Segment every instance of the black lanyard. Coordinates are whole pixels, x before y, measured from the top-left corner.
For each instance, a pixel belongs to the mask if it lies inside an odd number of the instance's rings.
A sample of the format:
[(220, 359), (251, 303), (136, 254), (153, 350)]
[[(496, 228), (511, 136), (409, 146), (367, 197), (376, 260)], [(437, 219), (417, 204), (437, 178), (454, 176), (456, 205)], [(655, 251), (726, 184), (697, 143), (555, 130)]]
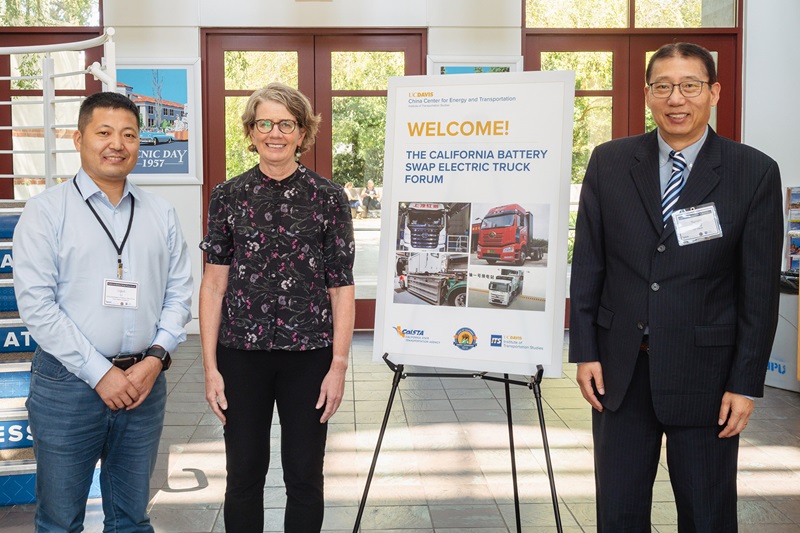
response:
[[(135, 204), (133, 195), (131, 195), (131, 209), (130, 216), (126, 232), (121, 244), (117, 246), (116, 242), (108, 229), (100, 217), (87, 198), (85, 201), (97, 220), (108, 236), (118, 254), (118, 279), (122, 279), (123, 265), (121, 257), (122, 252), (130, 233), (134, 216), (134, 210)], [(75, 186), (82, 198), (82, 193), (77, 183), (77, 176), (72, 180)]]

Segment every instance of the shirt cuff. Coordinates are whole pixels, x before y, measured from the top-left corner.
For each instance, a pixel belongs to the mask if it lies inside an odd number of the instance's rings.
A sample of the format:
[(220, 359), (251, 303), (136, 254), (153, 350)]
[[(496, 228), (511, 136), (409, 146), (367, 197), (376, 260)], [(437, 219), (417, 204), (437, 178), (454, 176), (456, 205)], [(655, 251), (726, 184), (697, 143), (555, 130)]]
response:
[(113, 366), (111, 362), (96, 350), (93, 350), (84, 366), (82, 367), (77, 375), (80, 379), (84, 381), (94, 390), (99, 382)]
[(175, 351), (180, 343), (180, 341), (165, 330), (162, 329), (157, 331), (156, 335), (151, 344), (151, 345), (158, 345), (165, 349), (167, 352), (171, 353)]

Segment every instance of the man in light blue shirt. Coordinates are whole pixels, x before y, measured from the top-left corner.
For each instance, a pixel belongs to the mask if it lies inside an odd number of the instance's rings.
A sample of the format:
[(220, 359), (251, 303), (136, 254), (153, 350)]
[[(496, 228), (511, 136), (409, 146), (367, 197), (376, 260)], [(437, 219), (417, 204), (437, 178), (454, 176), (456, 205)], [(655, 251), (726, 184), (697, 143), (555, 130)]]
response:
[(146, 510), (149, 499), (149, 479), (154, 467), (165, 413), (166, 383), (163, 371), (169, 368), (170, 354), (186, 337), (184, 326), (190, 320), (191, 268), (186, 246), (174, 208), (168, 202), (135, 186), (126, 179), (136, 164), (139, 147), (139, 113), (132, 101), (117, 93), (96, 93), (82, 103), (74, 142), (81, 156), (81, 168), (75, 177), (29, 200), (14, 232), (15, 290), (21, 317), (39, 346), (33, 358), (30, 392), (27, 404), (37, 466), (35, 531), (40, 532), (81, 532), (87, 499), (97, 461), (102, 460), (100, 477), (106, 531), (153, 532)]

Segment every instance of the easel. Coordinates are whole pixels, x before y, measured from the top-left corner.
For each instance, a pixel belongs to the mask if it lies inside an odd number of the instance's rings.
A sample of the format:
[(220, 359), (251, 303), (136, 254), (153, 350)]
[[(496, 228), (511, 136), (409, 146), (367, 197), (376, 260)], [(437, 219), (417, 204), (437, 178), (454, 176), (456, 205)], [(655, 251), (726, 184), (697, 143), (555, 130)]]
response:
[(404, 364), (395, 364), (388, 359), (389, 354), (385, 353), (382, 357), (384, 361), (394, 373), (391, 390), (363, 494), (352, 533), (358, 533), (368, 494), (395, 396), (400, 380), (409, 377), (462, 378), (479, 379), (504, 383), (505, 387), (506, 406), (509, 440), (517, 533), (521, 533), (521, 525), (513, 430), (510, 391), (510, 384), (521, 385), (533, 390), (536, 400), (538, 416), (541, 431), (556, 525), (558, 533), (562, 533), (562, 528), (546, 430), (543, 409), (541, 399), (541, 382), (544, 370), (542, 365), (537, 365), (537, 372), (535, 376), (531, 376), (529, 382), (511, 380), (506, 373), (503, 378), (490, 376), (485, 373), (455, 373), (451, 374), (443, 373), (404, 373)]

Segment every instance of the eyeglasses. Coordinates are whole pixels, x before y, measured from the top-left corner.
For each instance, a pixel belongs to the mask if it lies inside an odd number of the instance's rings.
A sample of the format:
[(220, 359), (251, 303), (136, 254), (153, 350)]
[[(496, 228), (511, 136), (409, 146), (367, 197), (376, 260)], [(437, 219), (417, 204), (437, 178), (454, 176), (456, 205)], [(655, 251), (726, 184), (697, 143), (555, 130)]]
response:
[(676, 84), (665, 82), (656, 82), (648, 84), (651, 94), (656, 98), (667, 98), (671, 96), (676, 86), (679, 87), (680, 92), (684, 97), (691, 98), (696, 97), (701, 94), (703, 85), (710, 82), (696, 81), (692, 81), (686, 81)]
[(271, 132), (276, 125), (281, 133), (286, 134), (292, 133), (298, 125), (296, 121), (288, 120), (275, 121), (268, 119), (259, 119), (255, 121), (255, 126), (258, 131), (263, 134), (267, 134)]

